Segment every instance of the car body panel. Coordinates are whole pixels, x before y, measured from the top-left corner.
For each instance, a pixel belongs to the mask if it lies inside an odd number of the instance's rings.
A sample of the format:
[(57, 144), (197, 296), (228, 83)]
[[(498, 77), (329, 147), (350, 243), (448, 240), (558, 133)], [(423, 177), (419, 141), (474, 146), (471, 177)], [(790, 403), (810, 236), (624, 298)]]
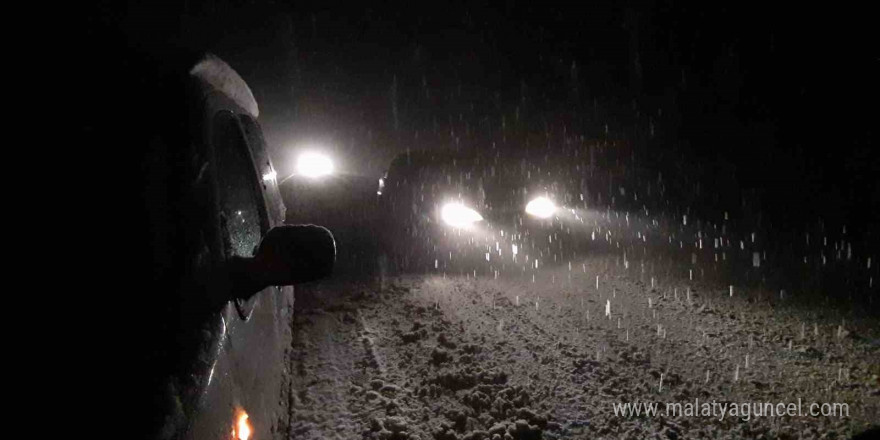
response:
[(273, 167), (256, 117), (258, 109), (246, 84), (233, 69), (219, 59), (210, 55), (192, 58), (173, 69), (162, 66), (162, 76), (146, 76), (163, 93), (145, 106), (155, 111), (139, 110), (151, 119), (144, 125), (154, 133), (145, 160), (147, 188), (144, 193), (153, 262), (162, 266), (148, 282), (149, 288), (161, 292), (155, 296), (157, 308), (149, 321), (162, 326), (149, 336), (145, 364), (152, 368), (150, 383), (156, 383), (153, 412), (162, 413), (150, 419), (157, 424), (138, 431), (152, 432), (156, 438), (216, 439), (229, 438), (237, 412), (247, 411), (255, 438), (268, 438), (285, 427), (282, 400), (286, 355), (291, 339), (290, 321), (294, 302), (293, 287), (267, 287), (244, 302), (231, 302), (211, 290), (225, 262), (233, 256), (249, 257), (268, 230), (283, 223), (285, 213)]

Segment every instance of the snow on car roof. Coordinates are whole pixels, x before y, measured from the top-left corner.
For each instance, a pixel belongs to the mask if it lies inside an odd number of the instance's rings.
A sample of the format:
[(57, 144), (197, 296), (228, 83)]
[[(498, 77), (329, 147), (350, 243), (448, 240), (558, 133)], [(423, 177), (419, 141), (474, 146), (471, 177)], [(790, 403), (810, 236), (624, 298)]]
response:
[(203, 81), (212, 87), (230, 98), (255, 118), (259, 115), (259, 111), (258, 106), (252, 93), (246, 82), (226, 63), (219, 58), (211, 54), (207, 54), (189, 71), (191, 75)]

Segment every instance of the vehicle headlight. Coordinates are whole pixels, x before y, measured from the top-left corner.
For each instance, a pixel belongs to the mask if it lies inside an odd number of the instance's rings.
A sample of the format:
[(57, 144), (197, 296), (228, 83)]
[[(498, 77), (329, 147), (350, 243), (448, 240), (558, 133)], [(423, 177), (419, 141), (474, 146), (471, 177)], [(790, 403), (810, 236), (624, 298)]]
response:
[(525, 211), (529, 214), (537, 217), (546, 219), (554, 215), (556, 208), (555, 204), (549, 199), (545, 197), (537, 197), (529, 202), (526, 206)]
[(330, 158), (322, 154), (311, 152), (307, 152), (299, 156), (297, 163), (297, 173), (305, 176), (314, 178), (332, 174), (334, 170), (334, 166)]
[(448, 225), (455, 227), (462, 227), (470, 225), (483, 219), (479, 213), (472, 209), (467, 207), (460, 203), (447, 203), (442, 207), (441, 214), (442, 220)]

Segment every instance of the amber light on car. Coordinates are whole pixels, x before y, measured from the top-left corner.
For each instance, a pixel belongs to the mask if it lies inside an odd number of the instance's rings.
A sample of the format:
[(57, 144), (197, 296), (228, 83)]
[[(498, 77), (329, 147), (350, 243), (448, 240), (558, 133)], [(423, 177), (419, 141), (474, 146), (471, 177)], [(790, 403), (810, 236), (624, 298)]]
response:
[(234, 419), (232, 433), (232, 440), (248, 440), (252, 433), (253, 429), (248, 419), (249, 417), (247, 413), (243, 410), (238, 410)]

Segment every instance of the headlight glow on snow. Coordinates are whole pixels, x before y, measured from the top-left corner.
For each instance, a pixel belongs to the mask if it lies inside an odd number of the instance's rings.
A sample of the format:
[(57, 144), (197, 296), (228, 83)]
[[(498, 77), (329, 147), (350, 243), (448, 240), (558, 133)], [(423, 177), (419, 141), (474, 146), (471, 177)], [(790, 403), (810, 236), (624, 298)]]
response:
[(324, 176), (333, 173), (334, 167), (332, 162), (329, 157), (319, 153), (309, 152), (300, 155), (297, 162), (297, 173), (312, 178)]
[(556, 206), (551, 200), (545, 197), (537, 197), (528, 203), (525, 210), (528, 214), (545, 219), (550, 217), (556, 212)]
[(479, 213), (472, 209), (467, 207), (460, 203), (446, 203), (441, 210), (441, 217), (446, 224), (455, 227), (461, 227), (468, 226), (483, 219)]

